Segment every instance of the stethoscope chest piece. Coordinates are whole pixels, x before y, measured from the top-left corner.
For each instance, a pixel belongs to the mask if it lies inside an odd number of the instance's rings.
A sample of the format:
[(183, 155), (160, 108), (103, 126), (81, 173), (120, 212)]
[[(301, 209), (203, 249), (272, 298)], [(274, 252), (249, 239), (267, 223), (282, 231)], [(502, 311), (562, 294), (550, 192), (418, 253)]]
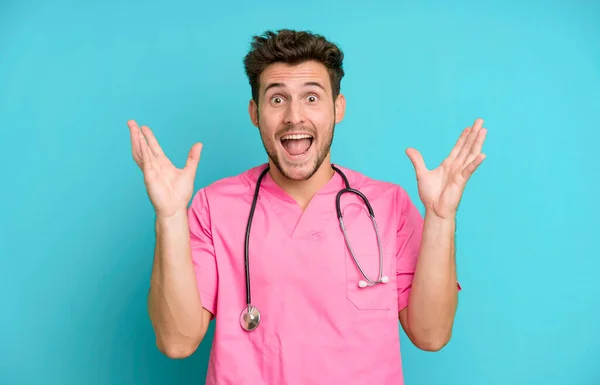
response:
[(247, 331), (251, 331), (255, 329), (259, 325), (260, 321), (260, 313), (258, 309), (254, 306), (246, 306), (243, 310), (240, 316), (240, 323), (242, 328)]

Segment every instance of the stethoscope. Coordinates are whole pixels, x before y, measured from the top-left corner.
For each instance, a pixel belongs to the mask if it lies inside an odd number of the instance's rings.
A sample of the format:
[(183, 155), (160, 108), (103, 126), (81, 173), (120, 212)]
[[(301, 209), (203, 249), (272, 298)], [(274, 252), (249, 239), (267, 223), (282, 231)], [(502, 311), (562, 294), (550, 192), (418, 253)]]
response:
[[(387, 282), (389, 281), (388, 277), (383, 275), (383, 252), (378, 227), (375, 218), (374, 212), (366, 196), (359, 191), (350, 187), (348, 180), (344, 173), (334, 165), (330, 166), (342, 177), (346, 187), (338, 192), (336, 198), (336, 207), (337, 215), (346, 244), (354, 261), (365, 280), (359, 280), (358, 285), (361, 288)], [(365, 272), (358, 261), (349, 242), (343, 220), (342, 212), (340, 206), (340, 198), (345, 193), (352, 193), (357, 195), (363, 200), (367, 207), (377, 239), (379, 254), (379, 274), (377, 279), (371, 279)], [(243, 310), (240, 316), (240, 323), (242, 328), (247, 331), (251, 331), (257, 328), (261, 319), (261, 315), (257, 307), (251, 304), (250, 276), (249, 271), (249, 247), (250, 231), (254, 213), (258, 198), (261, 182), (264, 177), (269, 170), (269, 165), (262, 172), (259, 177), (256, 185), (247, 225), (245, 240), (245, 248), (244, 252), (245, 258), (246, 300), (247, 305)]]

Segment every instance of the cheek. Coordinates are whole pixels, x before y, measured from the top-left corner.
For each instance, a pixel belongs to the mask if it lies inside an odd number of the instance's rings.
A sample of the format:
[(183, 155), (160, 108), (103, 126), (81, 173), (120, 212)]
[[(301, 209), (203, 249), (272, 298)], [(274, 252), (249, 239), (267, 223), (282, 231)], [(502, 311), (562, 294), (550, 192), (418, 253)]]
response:
[(311, 117), (311, 121), (312, 123), (318, 131), (329, 131), (333, 122), (335, 121), (335, 114), (331, 111), (316, 111)]
[(261, 131), (266, 138), (271, 141), (271, 138), (276, 132), (280, 126), (281, 118), (278, 114), (264, 114), (259, 116), (258, 120)]

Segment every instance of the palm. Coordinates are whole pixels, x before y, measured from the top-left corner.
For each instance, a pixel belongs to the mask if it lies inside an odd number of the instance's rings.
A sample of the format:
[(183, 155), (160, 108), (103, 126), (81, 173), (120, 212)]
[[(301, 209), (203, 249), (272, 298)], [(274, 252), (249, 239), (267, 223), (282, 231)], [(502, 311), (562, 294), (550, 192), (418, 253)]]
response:
[(158, 215), (162, 215), (167, 216), (177, 212), (179, 208), (186, 206), (190, 199), (193, 191), (193, 176), (178, 169), (165, 157), (162, 159), (157, 159), (156, 165), (151, 165), (148, 171), (144, 172), (144, 179), (148, 194), (156, 210)]
[(186, 165), (183, 169), (177, 169), (166, 156), (149, 128), (144, 125), (141, 130), (132, 120), (129, 124), (131, 134), (132, 150), (134, 159), (143, 172), (145, 185), (150, 199), (155, 209), (157, 216), (167, 217), (185, 209), (192, 195), (195, 175), (202, 147), (200, 143), (195, 144), (190, 151)]
[(432, 170), (427, 169), (420, 153), (414, 149), (408, 149), (407, 153), (416, 171), (419, 195), (426, 209), (432, 211), (435, 215), (445, 218), (453, 216), (456, 212), (467, 182), (473, 173), (485, 158), (485, 154), (481, 153), (482, 146), (486, 136), (487, 130), (482, 127), (483, 121), (479, 118), (473, 126), (465, 129), (448, 157), (436, 168)]

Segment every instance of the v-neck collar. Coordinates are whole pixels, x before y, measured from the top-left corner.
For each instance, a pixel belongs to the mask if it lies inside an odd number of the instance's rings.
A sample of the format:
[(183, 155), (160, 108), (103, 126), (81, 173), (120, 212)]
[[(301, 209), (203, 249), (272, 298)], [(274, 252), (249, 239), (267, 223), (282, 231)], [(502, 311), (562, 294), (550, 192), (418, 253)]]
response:
[[(304, 239), (320, 232), (329, 220), (336, 217), (335, 200), (337, 192), (345, 187), (344, 181), (336, 170), (333, 175), (323, 187), (316, 192), (304, 210), (298, 204), (286, 191), (277, 184), (267, 171), (260, 185), (259, 195), (269, 203), (266, 210), (274, 212), (285, 232), (292, 239)], [(261, 173), (269, 164), (264, 164), (254, 169), (249, 178), (254, 187)], [(342, 172), (346, 173), (342, 167), (336, 165)]]

